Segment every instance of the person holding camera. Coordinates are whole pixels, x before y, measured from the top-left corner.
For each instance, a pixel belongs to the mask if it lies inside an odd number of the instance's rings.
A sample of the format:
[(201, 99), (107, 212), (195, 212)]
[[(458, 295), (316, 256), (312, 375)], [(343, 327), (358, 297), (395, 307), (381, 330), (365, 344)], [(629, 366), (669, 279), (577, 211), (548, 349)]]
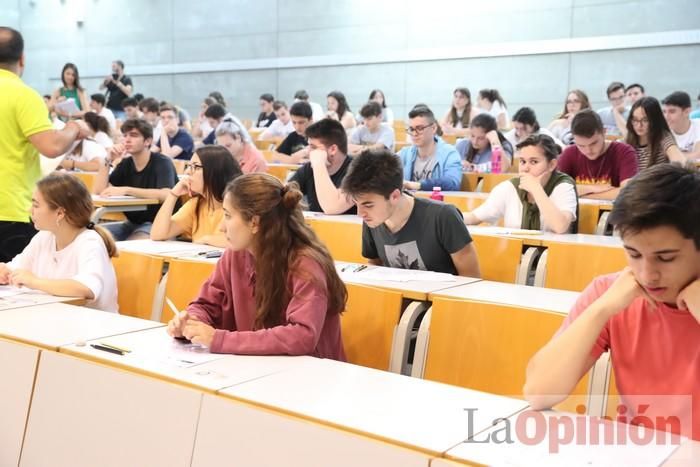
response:
[(116, 118), (122, 121), (126, 120), (122, 101), (133, 93), (133, 83), (130, 77), (124, 74), (124, 64), (122, 60), (117, 60), (112, 63), (112, 74), (106, 77), (100, 86), (100, 90), (107, 89), (106, 95), (107, 99), (106, 107), (111, 110)]

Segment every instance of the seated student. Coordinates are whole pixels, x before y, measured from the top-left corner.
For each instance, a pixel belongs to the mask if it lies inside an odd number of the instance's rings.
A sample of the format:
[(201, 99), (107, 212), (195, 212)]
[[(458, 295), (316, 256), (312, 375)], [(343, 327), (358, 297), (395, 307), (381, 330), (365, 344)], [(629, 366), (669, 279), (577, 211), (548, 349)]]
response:
[(75, 171), (96, 172), (100, 167), (105, 165), (105, 159), (107, 156), (107, 150), (97, 142), (87, 139), (78, 142), (69, 152), (65, 154), (58, 167), (70, 171)]
[(641, 98), (646, 97), (645, 92), (644, 86), (638, 83), (634, 83), (629, 85), (625, 88), (625, 95), (628, 105), (631, 106)]
[(571, 177), (556, 170), (557, 158), (561, 150), (551, 137), (544, 135), (531, 135), (516, 146), (519, 152), (518, 167), (520, 176), (500, 183), (493, 189), (484, 203), (473, 211), (465, 214), (465, 223), (471, 225), (483, 222), (495, 223), (503, 217), (505, 227), (550, 231), (556, 233), (575, 233), (578, 207), (578, 200), (574, 181)]
[(294, 102), (304, 102), (308, 104), (312, 110), (312, 118), (310, 124), (323, 118), (325, 118), (325, 113), (321, 105), (311, 100), (308, 94), (305, 90), (302, 89), (295, 92), (294, 97)]
[(108, 149), (112, 147), (114, 143), (111, 136), (112, 134), (107, 120), (93, 112), (86, 112), (83, 117), (84, 120), (90, 130), (90, 137), (97, 143), (106, 149)]
[(492, 151), (495, 147), (501, 149), (501, 172), (507, 172), (512, 164), (514, 150), (511, 144), (497, 128), (497, 122), (492, 116), (486, 113), (483, 113), (476, 116), (472, 121), (470, 125), (470, 137), (458, 141), (456, 148), (458, 154), (462, 161), (461, 165), (465, 170), (472, 171), (476, 170), (481, 171), (486, 171), (490, 170), (492, 158)]
[(347, 135), (340, 122), (330, 119), (323, 119), (309, 126), (306, 130), (306, 134), (309, 140), (310, 160), (295, 171), (288, 183), (296, 183), (306, 198), (308, 210), (316, 212), (324, 212), (328, 214), (356, 214), (356, 208), (350, 200), (340, 206), (334, 203), (330, 206), (321, 203), (327, 199), (336, 200), (339, 188), (351, 162), (352, 158), (347, 155)]
[(478, 104), (480, 109), (493, 117), (497, 122), (498, 129), (503, 130), (510, 127), (510, 120), (507, 109), (507, 105), (497, 89), (483, 89), (479, 91), (478, 98)]
[(90, 221), (93, 210), (92, 198), (84, 183), (72, 175), (55, 172), (38, 181), (33, 195), (31, 215), (35, 228), (40, 231), (32, 239), (26, 248), (9, 263), (0, 263), (0, 284), (11, 284), (39, 290), (53, 295), (86, 298), (88, 307), (111, 312), (118, 312), (116, 276), (109, 258), (117, 254), (116, 246), (109, 232)]
[(567, 147), (559, 158), (558, 163), (558, 169), (574, 178), (577, 184), (577, 192), (580, 198), (614, 200), (630, 178), (637, 174), (638, 169), (637, 158), (634, 148), (625, 143), (605, 141), (605, 132), (599, 115), (591, 110), (584, 110), (577, 113), (572, 120), (571, 130), (573, 135), (574, 145)]
[(274, 102), (274, 98), (272, 94), (266, 93), (259, 96), (259, 101), (261, 112), (258, 117), (256, 122), (255, 127), (260, 128), (268, 128), (277, 118), (275, 113), (273, 104)]
[(275, 101), (273, 104), (273, 108), (276, 119), (260, 134), (259, 139), (262, 140), (278, 138), (284, 138), (295, 130), (294, 129), (286, 103), (282, 101)]
[(256, 173), (240, 176), (228, 185), (225, 192), (223, 230), (229, 245), (212, 275), (203, 285), (198, 298), (168, 323), (167, 332), (174, 337), (184, 337), (209, 348), (211, 352), (256, 355), (306, 355), (345, 361), (340, 326), (340, 314), (345, 308), (348, 293), (336, 271), (334, 262), (327, 249), (305, 222), (300, 205), (302, 194), (291, 186), (284, 186), (273, 175)]
[(125, 115), (125, 119), (129, 119), (144, 118), (139, 108), (139, 103), (135, 97), (126, 97), (122, 102), (122, 106), (124, 110)]
[(404, 178), (404, 188), (411, 190), (431, 190), (435, 187), (439, 187), (444, 191), (458, 191), (461, 185), (462, 171), (458, 153), (453, 146), (446, 143), (436, 135), (438, 129), (436, 120), (432, 111), (426, 105), (417, 105), (409, 113), (409, 125), (407, 131), (414, 145), (402, 148), (398, 154), (400, 160), (403, 166)]
[(106, 100), (103, 94), (96, 93), (91, 95), (90, 100), (89, 106), (92, 111), (103, 117), (108, 121), (110, 129), (113, 131), (117, 130), (116, 119), (113, 113), (109, 108), (105, 107)]
[[(700, 354), (700, 215), (700, 175), (696, 170), (675, 164), (660, 164), (646, 170), (630, 181), (617, 198), (609, 220), (620, 233), (629, 266), (620, 272), (596, 278), (583, 292), (555, 336), (529, 361), (524, 394), (534, 409), (549, 408), (564, 399), (603, 352), (609, 351), (621, 401), (630, 410), (624, 415), (632, 422), (640, 405), (649, 404), (643, 419), (651, 421), (676, 415), (682, 420), (692, 416), (692, 439), (700, 440)], [(684, 395), (684, 400), (673, 399), (673, 395)], [(654, 399), (650, 401), (651, 396), (667, 396)], [(688, 430), (680, 434), (691, 436)]]
[(394, 132), (392, 127), (382, 124), (382, 108), (380, 104), (374, 101), (370, 101), (362, 107), (360, 114), (363, 120), (363, 125), (360, 126), (353, 132), (349, 146), (349, 154), (354, 155), (359, 154), (362, 150), (370, 148), (385, 148), (393, 151), (394, 143)]
[(690, 97), (687, 93), (680, 91), (669, 94), (662, 102), (664, 116), (679, 148), (688, 159), (700, 159), (700, 121), (690, 119), (691, 102)]
[(372, 264), (407, 269), (416, 269), (455, 274), (472, 277), (480, 277), (477, 254), (460, 212), (454, 206), (424, 198), (415, 198), (403, 192), (403, 171), (399, 160), (388, 149), (364, 150), (353, 162), (342, 186), (342, 191), (357, 204), (358, 214), (363, 219), (362, 254)]
[(558, 146), (562, 147), (565, 145), (560, 141), (546, 128), (541, 128), (533, 109), (529, 107), (521, 107), (514, 115), (512, 119), (512, 124), (513, 128), (505, 133), (504, 136), (513, 147), (526, 139), (530, 136), (536, 134), (546, 135), (553, 139)]
[(619, 82), (613, 82), (608, 87), (606, 91), (607, 96), (610, 106), (600, 109), (597, 112), (601, 119), (607, 135), (620, 136), (626, 136), (626, 123), (629, 116), (630, 108), (626, 105), (625, 96), (625, 87), (623, 83)]
[(200, 111), (197, 118), (193, 123), (192, 137), (200, 141), (204, 138), (208, 136), (214, 129), (209, 124), (208, 120), (204, 114), (208, 107), (218, 102), (214, 98), (210, 97), (206, 97), (200, 105)]
[(240, 167), (242, 173), (263, 172), (267, 172), (267, 164), (262, 154), (253, 143), (245, 141), (245, 136), (242, 129), (232, 121), (225, 120), (220, 123), (216, 129), (216, 142), (228, 150)]
[(373, 101), (379, 103), (382, 109), (382, 117), (381, 122), (390, 126), (392, 126), (394, 121), (394, 114), (391, 108), (387, 106), (385, 97), (383, 91), (377, 89), (371, 90), (368, 100)]
[(176, 107), (167, 104), (160, 107), (160, 120), (163, 126), (160, 139), (154, 142), (152, 149), (153, 152), (158, 152), (173, 159), (186, 160), (190, 160), (194, 146), (194, 142), (190, 134), (184, 129), (179, 126)]
[(212, 104), (205, 110), (204, 115), (208, 122), (210, 127), (214, 129), (202, 140), (202, 144), (206, 145), (211, 144), (215, 144), (215, 137), (216, 139), (215, 131), (219, 124), (225, 120), (233, 121), (241, 130), (244, 134), (244, 138), (246, 142), (252, 142), (252, 138), (241, 121), (235, 116), (227, 112), (225, 107), (220, 104)]
[(308, 140), (306, 134), (306, 129), (312, 122), (313, 113), (310, 105), (304, 101), (300, 101), (293, 104), (290, 110), (290, 117), (295, 130), (288, 135), (276, 149), (274, 158), (277, 162), (292, 163), (301, 163), (308, 160), (309, 155)]
[[(123, 159), (110, 174), (108, 164), (101, 166), (94, 181), (93, 192), (105, 196), (122, 196), (127, 195), (143, 198), (154, 198), (164, 202), (178, 181), (175, 168), (171, 159), (159, 153), (151, 153), (149, 149), (152, 139), (152, 128), (144, 119), (127, 120), (122, 124), (123, 144), (114, 145), (108, 157), (112, 159), (119, 158)], [(127, 221), (104, 224), (117, 241), (148, 238), (155, 217), (159, 209), (159, 205), (149, 205), (145, 211), (124, 212)]]
[(327, 113), (325, 117), (340, 121), (345, 129), (350, 129), (356, 127), (356, 121), (343, 93), (339, 91), (333, 91), (327, 95)]
[(469, 136), (469, 125), (473, 118), (481, 112), (477, 107), (472, 105), (470, 92), (468, 88), (465, 87), (461, 88), (456, 88), (453, 93), (452, 106), (440, 123), (441, 128), (445, 135), (455, 135), (459, 137), (465, 137)]
[(571, 126), (571, 122), (575, 114), (581, 110), (592, 109), (588, 97), (585, 92), (574, 88), (567, 96), (563, 111), (549, 124), (548, 128), (556, 138), (562, 141), (565, 145), (569, 145), (573, 143), (573, 137), (570, 130)]
[(162, 122), (160, 121), (159, 112), (160, 106), (157, 100), (154, 98), (148, 97), (150, 98), (145, 98), (139, 102), (139, 109), (143, 115), (143, 119), (150, 124), (153, 129), (153, 141), (159, 141), (162, 130)]
[[(216, 145), (210, 145), (198, 149), (186, 165), (185, 173), (187, 177), (181, 179), (170, 191), (155, 217), (150, 233), (151, 240), (167, 240), (181, 235), (195, 243), (205, 244), (221, 247), (226, 247), (226, 240), (219, 228), (223, 218), (222, 201), (226, 184), (242, 173), (240, 167), (224, 147)], [(186, 194), (192, 197), (173, 215), (179, 199)]]
[(659, 101), (652, 97), (642, 97), (633, 104), (627, 124), (627, 133), (626, 142), (636, 150), (639, 170), (643, 170), (650, 166), (671, 161), (684, 163), (686, 159), (678, 147), (665, 119)]

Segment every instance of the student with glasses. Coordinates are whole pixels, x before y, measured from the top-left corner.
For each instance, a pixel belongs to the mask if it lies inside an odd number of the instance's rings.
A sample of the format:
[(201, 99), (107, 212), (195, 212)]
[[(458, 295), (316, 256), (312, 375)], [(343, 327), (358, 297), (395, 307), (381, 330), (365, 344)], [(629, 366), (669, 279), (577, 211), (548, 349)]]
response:
[(627, 133), (626, 142), (637, 150), (638, 166), (640, 171), (654, 165), (670, 161), (679, 162), (685, 162), (685, 157), (678, 147), (674, 138), (664, 117), (662, 109), (657, 99), (650, 97), (642, 97), (633, 104), (627, 124)]
[(626, 136), (627, 131), (626, 124), (630, 112), (630, 108), (626, 106), (626, 96), (624, 83), (618, 82), (613, 82), (608, 87), (606, 93), (610, 106), (600, 109), (597, 112), (601, 119), (607, 135), (620, 136)]
[(573, 136), (570, 131), (571, 127), (571, 122), (575, 114), (580, 111), (591, 108), (590, 102), (585, 92), (575, 88), (568, 93), (563, 110), (547, 127), (554, 137), (562, 141), (565, 145), (569, 145), (573, 143)]
[(437, 186), (444, 191), (454, 191), (459, 190), (461, 184), (462, 172), (460, 157), (455, 148), (437, 137), (438, 125), (433, 113), (426, 105), (418, 104), (409, 113), (409, 125), (407, 131), (414, 145), (403, 148), (398, 155), (403, 165), (404, 179), (404, 188), (412, 190), (431, 190)]
[[(223, 218), (222, 202), (224, 190), (228, 182), (242, 174), (239, 164), (231, 156), (228, 150), (222, 146), (211, 145), (199, 148), (185, 166), (185, 176), (169, 192), (154, 220), (150, 235), (151, 240), (166, 240), (181, 236), (194, 242), (220, 247), (226, 247), (226, 240), (219, 228)], [(173, 215), (180, 196), (189, 195), (190, 199)]]

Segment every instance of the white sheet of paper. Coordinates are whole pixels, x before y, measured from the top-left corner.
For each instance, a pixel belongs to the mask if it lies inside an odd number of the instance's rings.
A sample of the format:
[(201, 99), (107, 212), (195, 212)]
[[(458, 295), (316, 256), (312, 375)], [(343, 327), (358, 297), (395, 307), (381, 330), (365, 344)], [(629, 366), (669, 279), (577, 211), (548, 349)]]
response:
[(137, 199), (136, 197), (128, 195), (112, 196), (106, 196), (94, 195), (93, 193), (92, 197), (93, 201), (109, 201), (130, 200)]
[(456, 282), (456, 277), (450, 274), (427, 271), (407, 270), (392, 268), (373, 268), (355, 272), (349, 272), (350, 275), (363, 278), (363, 280), (391, 281), (398, 282), (409, 282), (413, 281), (428, 282)]
[(25, 293), (30, 289), (26, 289), (9, 285), (0, 285), (0, 298), (5, 298), (14, 296)]
[(72, 115), (81, 112), (73, 98), (70, 98), (63, 101), (59, 102), (54, 105), (55, 110), (68, 115)]

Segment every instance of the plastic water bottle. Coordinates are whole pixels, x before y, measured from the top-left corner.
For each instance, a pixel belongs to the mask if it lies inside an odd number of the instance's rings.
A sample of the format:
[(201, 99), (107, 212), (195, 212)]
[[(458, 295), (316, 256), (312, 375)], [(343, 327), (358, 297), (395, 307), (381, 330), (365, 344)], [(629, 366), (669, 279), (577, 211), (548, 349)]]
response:
[(500, 147), (492, 147), (491, 168), (491, 173), (502, 173), (501, 166), (501, 161), (502, 151)]
[(433, 187), (433, 190), (430, 196), (430, 199), (438, 201), (444, 201), (444, 196), (443, 196), (441, 191), (441, 187)]

